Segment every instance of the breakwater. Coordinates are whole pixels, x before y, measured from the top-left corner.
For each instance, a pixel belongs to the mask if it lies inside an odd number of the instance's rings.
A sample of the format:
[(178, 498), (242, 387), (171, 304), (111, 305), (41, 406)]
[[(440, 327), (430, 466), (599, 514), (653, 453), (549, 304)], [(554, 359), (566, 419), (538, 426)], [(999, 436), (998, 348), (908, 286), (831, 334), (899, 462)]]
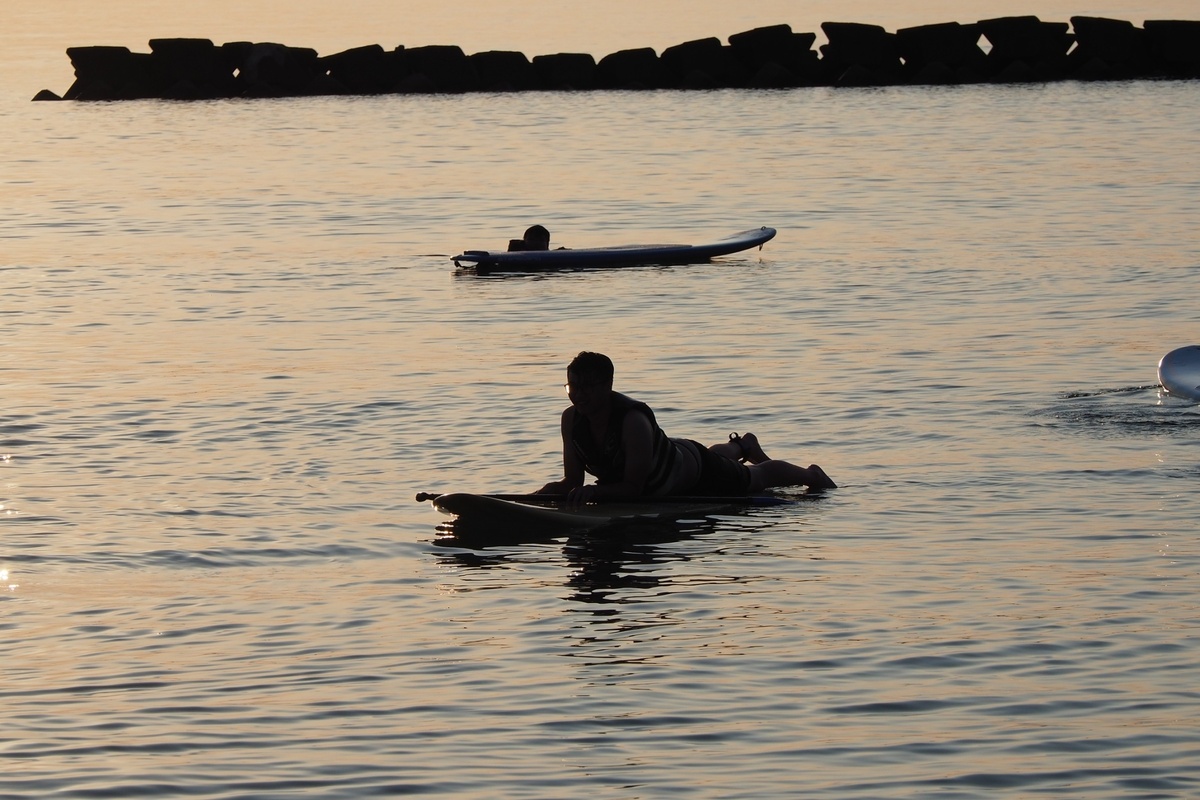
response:
[(154, 98), (183, 100), (409, 93), (515, 92), (534, 90), (769, 88), (829, 86), (938, 85), (980, 83), (1031, 83), (1064, 80), (1192, 79), (1200, 77), (1200, 21), (1158, 20), (1138, 26), (1123, 20), (1077, 16), (1066, 22), (1048, 22), (1033, 16), (1014, 16), (969, 23), (948, 22), (890, 31), (873, 24), (830, 22), (820, 25), (827, 41), (816, 49), (816, 33), (796, 33), (786, 24), (757, 28), (729, 36), (725, 44), (715, 37), (680, 43), (658, 53), (649, 47), (623, 50), (599, 58), (584, 53), (557, 53), (532, 57), (516, 51), (486, 51), (468, 55), (456, 45), (385, 48), (377, 43), (323, 56), (313, 49), (272, 43), (232, 42), (219, 45), (202, 38), (151, 39), (149, 54), (112, 46), (72, 47), (67, 50), (77, 78), (62, 97), (45, 89), (34, 100), (104, 101)]

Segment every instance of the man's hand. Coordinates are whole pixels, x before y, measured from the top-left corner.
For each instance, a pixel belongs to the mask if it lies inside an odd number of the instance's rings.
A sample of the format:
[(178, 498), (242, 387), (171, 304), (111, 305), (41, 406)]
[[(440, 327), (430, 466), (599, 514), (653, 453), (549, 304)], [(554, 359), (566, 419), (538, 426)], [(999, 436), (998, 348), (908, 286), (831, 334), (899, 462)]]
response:
[(567, 495), (567, 503), (569, 507), (576, 508), (596, 501), (599, 490), (595, 484), (576, 487), (570, 490)]

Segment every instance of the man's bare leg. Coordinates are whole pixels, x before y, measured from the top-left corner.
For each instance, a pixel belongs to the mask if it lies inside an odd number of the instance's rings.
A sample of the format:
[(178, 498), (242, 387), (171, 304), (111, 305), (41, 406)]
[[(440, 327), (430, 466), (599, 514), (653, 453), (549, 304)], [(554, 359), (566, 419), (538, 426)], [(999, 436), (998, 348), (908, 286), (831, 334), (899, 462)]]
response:
[(760, 463), (748, 465), (751, 475), (750, 493), (756, 493), (768, 488), (803, 485), (813, 489), (827, 489), (838, 488), (820, 466), (813, 464), (806, 468), (782, 460), (768, 460)]
[(757, 492), (768, 488), (803, 485), (813, 489), (824, 489), (837, 488), (835, 483), (820, 466), (813, 464), (806, 468), (785, 461), (772, 459), (765, 453), (754, 433), (747, 433), (741, 435), (733, 434), (729, 441), (710, 446), (710, 450), (727, 458), (746, 462), (751, 472), (751, 492)]

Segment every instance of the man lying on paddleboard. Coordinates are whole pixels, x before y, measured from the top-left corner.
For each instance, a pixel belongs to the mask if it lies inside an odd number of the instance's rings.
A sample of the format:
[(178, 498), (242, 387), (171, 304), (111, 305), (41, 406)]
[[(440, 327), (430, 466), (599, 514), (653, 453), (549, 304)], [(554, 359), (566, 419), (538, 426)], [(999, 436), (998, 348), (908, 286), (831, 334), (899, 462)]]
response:
[[(568, 365), (566, 386), (571, 405), (563, 411), (561, 422), (564, 478), (541, 487), (539, 494), (566, 494), (573, 505), (603, 499), (646, 495), (737, 496), (751, 495), (773, 487), (804, 485), (814, 489), (837, 488), (834, 482), (815, 464), (806, 468), (768, 457), (753, 434), (731, 435), (730, 440), (708, 447), (691, 440), (668, 438), (648, 406), (613, 390), (614, 365), (604, 354), (582, 352)], [(596, 484), (584, 485), (584, 472), (596, 476)]]

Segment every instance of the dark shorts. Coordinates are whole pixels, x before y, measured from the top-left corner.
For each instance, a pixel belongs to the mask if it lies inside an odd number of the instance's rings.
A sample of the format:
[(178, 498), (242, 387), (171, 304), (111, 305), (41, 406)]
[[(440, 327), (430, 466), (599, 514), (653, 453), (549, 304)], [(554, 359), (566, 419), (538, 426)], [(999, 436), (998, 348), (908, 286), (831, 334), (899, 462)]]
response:
[(699, 496), (744, 496), (749, 494), (751, 479), (750, 470), (745, 465), (713, 452), (702, 444), (693, 442), (699, 454), (701, 465), (700, 478), (690, 493)]

